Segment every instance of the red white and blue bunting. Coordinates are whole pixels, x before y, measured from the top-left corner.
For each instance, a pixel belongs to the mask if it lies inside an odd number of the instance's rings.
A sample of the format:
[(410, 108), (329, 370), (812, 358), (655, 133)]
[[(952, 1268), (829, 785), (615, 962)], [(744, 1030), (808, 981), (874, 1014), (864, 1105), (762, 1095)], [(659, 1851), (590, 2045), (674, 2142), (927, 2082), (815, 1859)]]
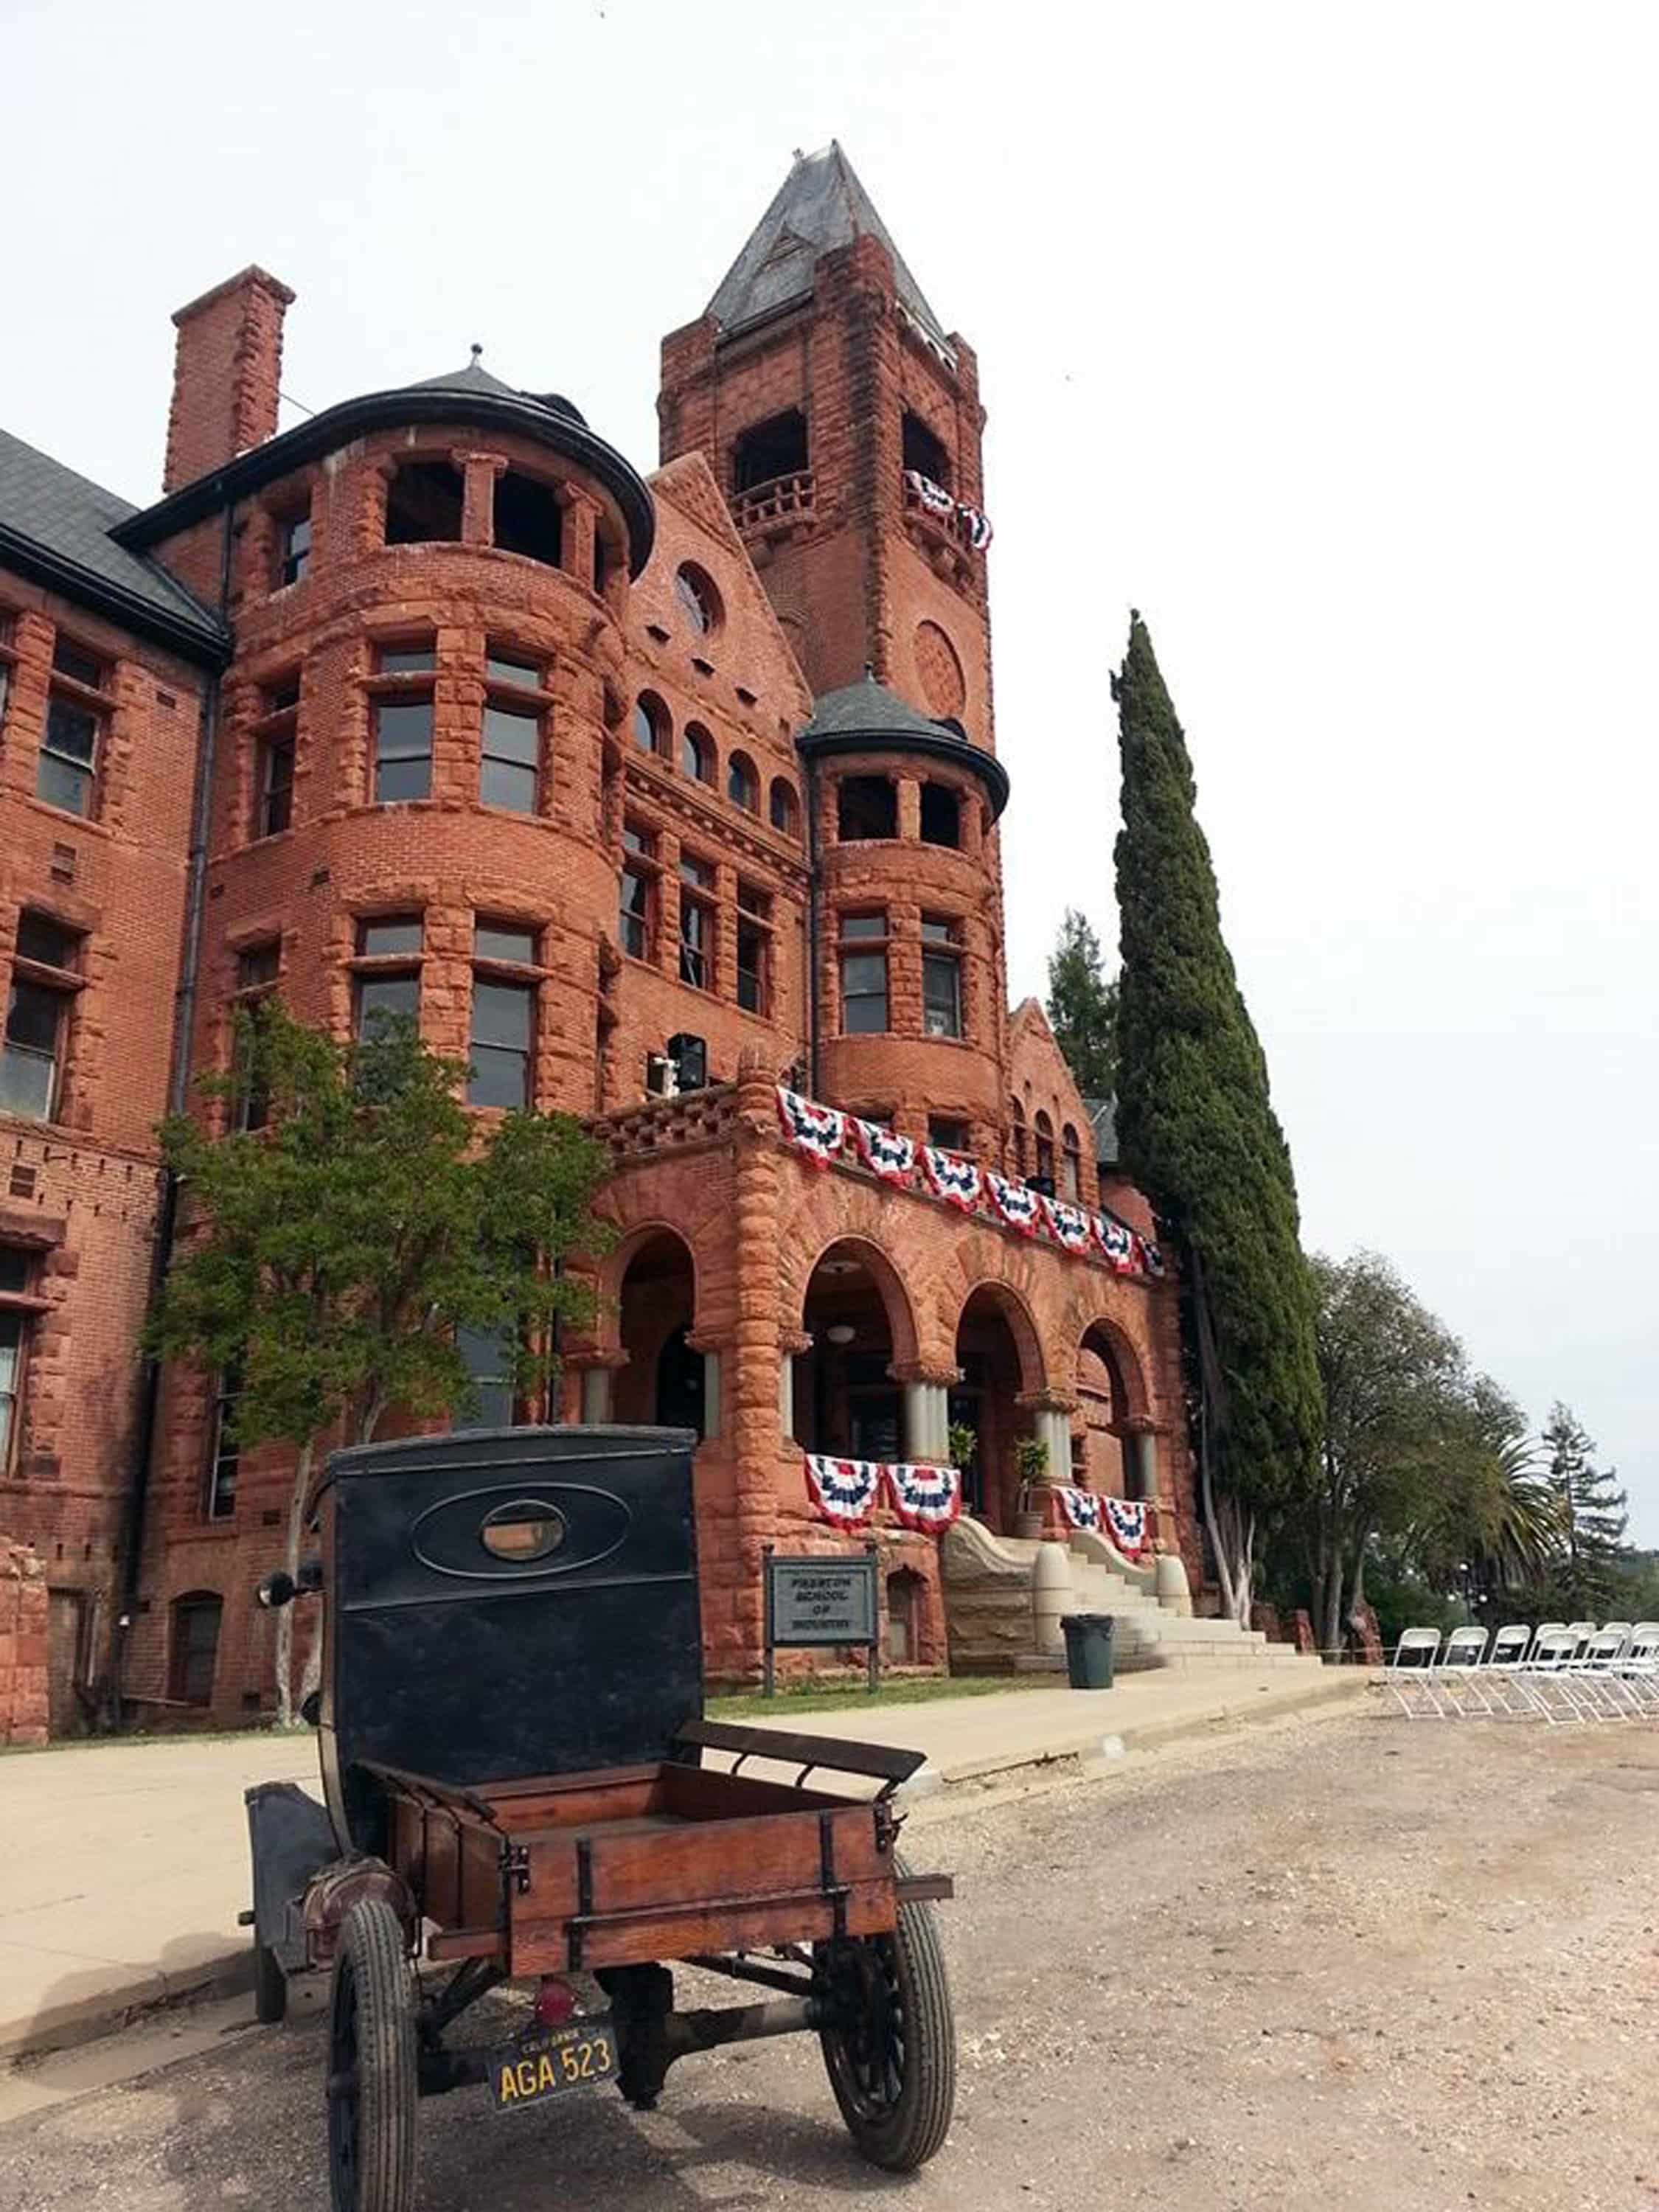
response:
[(1073, 1530), (1100, 1532), (1102, 1525), (1103, 1499), (1099, 1495), (1072, 1486), (1055, 1486), (1064, 1519)]
[(924, 1177), (935, 1195), (966, 1212), (972, 1211), (982, 1194), (985, 1182), (979, 1164), (965, 1157), (925, 1146), (921, 1152)]
[(883, 1180), (899, 1184), (908, 1184), (912, 1180), (918, 1149), (914, 1140), (880, 1124), (849, 1116), (855, 1146), (865, 1164)]
[(847, 1119), (839, 1109), (811, 1101), (781, 1085), (777, 1092), (780, 1119), (790, 1141), (816, 1165), (825, 1168), (843, 1147)]
[(881, 1180), (897, 1188), (922, 1188), (968, 1215), (987, 1207), (1004, 1224), (1029, 1237), (1042, 1231), (1063, 1249), (1081, 1256), (1092, 1248), (1115, 1272), (1162, 1280), (1168, 1272), (1162, 1249), (1110, 1214), (1093, 1213), (1071, 1201), (1043, 1196), (1024, 1183), (1006, 1178), (965, 1155), (922, 1145), (884, 1126), (819, 1103), (781, 1085), (776, 1093), (780, 1121), (791, 1144), (820, 1170), (849, 1155)]
[(1024, 1185), (1012, 1183), (993, 1170), (986, 1171), (985, 1181), (994, 1209), (1004, 1223), (1027, 1236), (1034, 1235), (1042, 1217), (1042, 1202), (1038, 1194)]
[(1081, 1206), (1054, 1198), (1044, 1197), (1043, 1211), (1049, 1230), (1058, 1242), (1066, 1249), (1075, 1253), (1088, 1252), (1091, 1244), (1091, 1217)]
[(808, 1454), (804, 1457), (808, 1492), (823, 1519), (841, 1528), (862, 1527), (878, 1501), (882, 1486), (883, 1468), (878, 1463)]
[(956, 1521), (961, 1508), (961, 1486), (958, 1470), (948, 1466), (896, 1463), (885, 1468), (890, 1501), (896, 1516), (906, 1528), (927, 1533), (940, 1533)]
[(959, 1516), (962, 1499), (961, 1475), (956, 1468), (932, 1464), (872, 1462), (806, 1453), (804, 1459), (807, 1492), (819, 1516), (832, 1525), (846, 1530), (864, 1526), (884, 1496), (902, 1526), (921, 1533), (941, 1534)]
[(1146, 1548), (1147, 1508), (1145, 1502), (1108, 1498), (1103, 1500), (1106, 1510), (1108, 1535), (1118, 1552), (1127, 1559), (1137, 1560)]
[(983, 512), (966, 504), (960, 504), (957, 510), (969, 545), (975, 551), (982, 551), (988, 547), (994, 534), (989, 519)]
[(983, 551), (990, 544), (994, 532), (989, 519), (982, 511), (957, 500), (949, 490), (916, 469), (903, 471), (904, 483), (925, 511), (940, 517), (956, 514), (968, 544), (975, 551)]

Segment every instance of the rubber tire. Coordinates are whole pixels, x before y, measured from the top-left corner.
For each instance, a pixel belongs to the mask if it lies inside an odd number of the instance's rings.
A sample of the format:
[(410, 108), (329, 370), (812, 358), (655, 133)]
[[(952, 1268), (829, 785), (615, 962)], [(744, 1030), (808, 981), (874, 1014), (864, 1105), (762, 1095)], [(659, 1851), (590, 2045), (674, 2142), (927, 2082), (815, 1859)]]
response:
[(416, 1999), (402, 1923), (385, 1899), (369, 1896), (351, 1905), (341, 1927), (331, 1984), (329, 2067), (337, 2065), (336, 2042), (347, 1996), (355, 1995), (356, 2088), (355, 2188), (345, 2190), (336, 2153), (336, 2129), (342, 2124), (335, 2101), (330, 2104), (330, 2185), (333, 2212), (411, 2212), (416, 2188), (416, 2115), (418, 2099)]
[[(839, 2037), (833, 2029), (819, 2037), (833, 2093), (857, 2149), (870, 2162), (890, 2172), (914, 2172), (929, 2160), (943, 2145), (949, 2132), (955, 2100), (957, 2053), (952, 2002), (933, 1906), (924, 1902), (900, 1905), (895, 1936), (859, 1940), (891, 1945), (896, 1982), (905, 2028), (905, 2058), (899, 2094), (878, 2122), (857, 2108), (836, 2063)], [(908, 1869), (896, 1856), (896, 1871), (902, 1875)]]
[(287, 1978), (272, 1949), (256, 1942), (254, 1945), (254, 2006), (256, 2021), (267, 2026), (282, 2022), (286, 2015), (288, 1998)]

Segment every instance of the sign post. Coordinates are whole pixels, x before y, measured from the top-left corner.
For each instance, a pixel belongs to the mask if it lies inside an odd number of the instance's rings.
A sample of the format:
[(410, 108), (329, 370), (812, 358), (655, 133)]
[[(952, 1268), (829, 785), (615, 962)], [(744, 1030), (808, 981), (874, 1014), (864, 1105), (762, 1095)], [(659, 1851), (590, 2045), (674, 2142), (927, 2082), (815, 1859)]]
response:
[(775, 1694), (775, 1650), (781, 1648), (864, 1647), (868, 1651), (868, 1692), (876, 1694), (879, 1679), (879, 1618), (877, 1545), (866, 1541), (860, 1554), (781, 1555), (769, 1543), (763, 1547), (764, 1644), (763, 1692), (769, 1698)]

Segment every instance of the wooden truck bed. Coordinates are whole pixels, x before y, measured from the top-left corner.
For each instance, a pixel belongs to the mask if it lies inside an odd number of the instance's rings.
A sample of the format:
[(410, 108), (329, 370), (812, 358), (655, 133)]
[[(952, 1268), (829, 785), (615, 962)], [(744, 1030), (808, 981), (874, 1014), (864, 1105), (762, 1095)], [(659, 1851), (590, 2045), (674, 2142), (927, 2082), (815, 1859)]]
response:
[[(390, 1804), (388, 1858), (435, 1929), (426, 1948), (433, 1959), (489, 1958), (514, 1977), (619, 1966), (892, 1931), (902, 1896), (945, 1894), (948, 1884), (900, 1882), (892, 1850), (898, 1821), (883, 1796), (862, 1800), (671, 1759), (592, 1772), (526, 1778), (463, 1790), (380, 1769)], [(697, 1723), (691, 1740), (822, 1764), (856, 1751), (865, 1769), (894, 1780), (917, 1763), (913, 1755)]]

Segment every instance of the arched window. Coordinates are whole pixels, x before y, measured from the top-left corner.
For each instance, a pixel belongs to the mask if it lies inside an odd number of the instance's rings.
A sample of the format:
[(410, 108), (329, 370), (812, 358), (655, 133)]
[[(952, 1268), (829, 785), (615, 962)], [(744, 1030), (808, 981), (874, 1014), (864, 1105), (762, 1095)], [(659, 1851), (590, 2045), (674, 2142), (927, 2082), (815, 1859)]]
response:
[(759, 797), (758, 777), (752, 761), (743, 752), (734, 752), (729, 760), (726, 781), (727, 798), (734, 804), (751, 813), (758, 812)]
[(684, 773), (705, 785), (713, 785), (715, 780), (715, 751), (714, 741), (709, 732), (701, 724), (689, 723), (683, 732), (681, 746), (681, 765)]
[(665, 706), (654, 693), (646, 692), (640, 695), (633, 710), (632, 732), (635, 744), (642, 750), (661, 756), (668, 753), (672, 737), (672, 721)]
[(1073, 1203), (1080, 1203), (1082, 1197), (1080, 1146), (1077, 1129), (1068, 1122), (1062, 1128), (1062, 1168), (1060, 1196)]
[(769, 817), (772, 827), (781, 834), (794, 838), (799, 836), (799, 803), (793, 786), (783, 777), (773, 779), (769, 794)]
[(217, 1592), (195, 1591), (181, 1595), (173, 1604), (168, 1672), (169, 1695), (175, 1702), (200, 1708), (212, 1703), (222, 1601)]
[(1010, 1098), (1010, 1125), (1013, 1154), (1012, 1165), (1014, 1173), (1023, 1177), (1028, 1173), (1028, 1133), (1025, 1114), (1021, 1102), (1017, 1098)]
[(696, 636), (713, 635), (720, 627), (723, 611), (719, 593), (707, 573), (695, 563), (682, 563), (675, 575), (675, 591), (678, 608)]
[(1038, 1110), (1035, 1121), (1036, 1176), (1041, 1182), (1046, 1182), (1051, 1189), (1054, 1184), (1055, 1161), (1054, 1137), (1051, 1121), (1045, 1111)]

